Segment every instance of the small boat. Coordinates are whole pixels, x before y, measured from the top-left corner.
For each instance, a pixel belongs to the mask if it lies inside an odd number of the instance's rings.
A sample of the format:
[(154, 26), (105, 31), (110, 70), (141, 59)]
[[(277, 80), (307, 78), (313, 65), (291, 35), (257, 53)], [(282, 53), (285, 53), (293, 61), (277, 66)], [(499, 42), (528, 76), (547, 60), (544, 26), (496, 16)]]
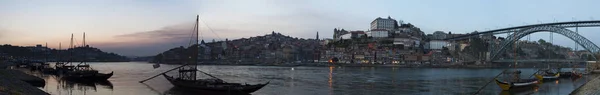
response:
[(559, 73), (555, 73), (553, 72), (549, 69), (543, 69), (545, 70), (540, 70), (540, 72), (538, 72), (535, 74), (533, 75), (541, 81), (547, 81), (556, 80), (562, 75)]
[(45, 67), (41, 69), (42, 73), (47, 74), (56, 74), (57, 72), (58, 71), (54, 68), (52, 68), (48, 66), (43, 66)]
[(560, 78), (579, 78), (583, 76), (583, 75), (584, 74), (573, 71), (570, 71), (572, 72), (560, 72), (561, 76), (560, 74)]
[(540, 80), (547, 81), (553, 80), (557, 80), (560, 76), (562, 74), (558, 73), (554, 73), (556, 74), (542, 74), (544, 75), (540, 74), (535, 74), (534, 76)]
[(539, 86), (538, 85), (539, 81), (538, 79), (520, 79), (516, 81), (512, 82), (504, 81), (498, 80), (500, 79), (495, 79), (496, 83), (501, 89), (506, 91), (507, 90), (513, 90), (528, 89)]
[(155, 69), (161, 66), (159, 65), (161, 64), (155, 63), (157, 64), (153, 64), (153, 68), (155, 68)]
[(228, 83), (223, 81), (219, 79), (200, 79), (193, 81), (195, 80), (187, 80), (179, 78), (175, 78), (167, 75), (164, 72), (163, 75), (170, 83), (177, 87), (198, 90), (203, 90), (207, 91), (224, 92), (233, 93), (246, 94), (254, 92), (260, 89), (266, 85), (270, 83), (269, 82), (262, 84), (248, 84), (232, 83)]

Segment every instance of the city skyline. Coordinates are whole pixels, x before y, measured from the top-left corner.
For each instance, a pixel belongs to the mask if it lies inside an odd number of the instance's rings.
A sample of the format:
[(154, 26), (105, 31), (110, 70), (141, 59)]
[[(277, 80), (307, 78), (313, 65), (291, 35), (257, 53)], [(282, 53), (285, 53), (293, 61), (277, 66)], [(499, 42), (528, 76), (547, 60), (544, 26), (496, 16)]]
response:
[[(248, 1), (244, 0), (222, 1), (185, 1), (179, 2), (157, 1), (121, 1), (117, 0), (99, 1), (75, 1), (70, 0), (48, 1), (27, 1), (9, 0), (0, 2), (0, 33), (0, 44), (27, 45), (43, 44), (47, 42), (51, 48), (58, 48), (58, 43), (62, 42), (64, 48), (68, 45), (71, 32), (75, 35), (76, 42), (80, 43), (83, 31), (87, 34), (87, 41), (90, 45), (107, 51), (130, 56), (142, 56), (153, 55), (171, 48), (187, 44), (188, 37), (192, 27), (195, 15), (200, 13), (201, 21), (201, 38), (207, 41), (214, 39), (218, 40), (244, 38), (267, 34), (273, 31), (299, 38), (314, 38), (318, 31), (321, 38), (331, 38), (334, 28), (341, 28), (349, 30), (368, 30), (370, 22), (378, 17), (384, 18), (389, 16), (397, 20), (413, 24), (428, 34), (438, 31), (457, 33), (466, 33), (531, 24), (580, 20), (594, 20), (600, 13), (588, 12), (581, 9), (598, 9), (593, 4), (600, 3), (599, 1), (563, 2), (557, 0), (545, 1), (520, 1), (516, 0), (504, 1), (480, 1), (476, 0), (454, 1), (393, 1), (389, 0), (361, 1), (318, 1), (288, 1), (270, 0)], [(600, 42), (600, 38), (591, 37), (600, 33), (594, 33), (598, 28), (580, 28), (578, 32), (593, 42)], [(553, 42), (563, 46), (573, 47), (575, 43), (563, 36), (555, 34)], [(548, 33), (536, 33), (531, 36), (531, 40), (548, 39)]]

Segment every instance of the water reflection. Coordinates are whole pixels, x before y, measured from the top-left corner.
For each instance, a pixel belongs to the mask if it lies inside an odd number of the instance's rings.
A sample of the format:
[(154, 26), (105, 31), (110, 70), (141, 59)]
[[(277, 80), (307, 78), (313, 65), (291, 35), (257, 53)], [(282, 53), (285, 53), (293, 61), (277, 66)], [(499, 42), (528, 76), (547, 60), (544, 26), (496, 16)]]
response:
[[(109, 80), (101, 81), (82, 82), (78, 81), (70, 81), (62, 80), (61, 77), (62, 76), (50, 74), (45, 74), (39, 71), (32, 70), (28, 70), (16, 68), (15, 70), (19, 70), (24, 72), (24, 73), (38, 77), (39, 77), (45, 80), (45, 85), (40, 87), (40, 88), (49, 93), (55, 95), (85, 95), (95, 93), (111, 93), (113, 90), (113, 85)], [(101, 87), (102, 91), (99, 91), (98, 87)]]
[[(108, 81), (109, 80), (103, 81), (81, 82), (82, 81), (71, 81), (61, 80), (60, 77), (55, 77), (51, 79), (46, 80), (52, 84), (54, 84), (57, 86), (56, 89), (57, 94), (62, 95), (86, 95), (90, 93), (99, 93), (112, 92), (113, 90), (113, 86), (112, 82)], [(99, 91), (99, 87), (103, 90), (109, 90), (107, 91)]]
[(333, 71), (334, 67), (333, 66), (329, 66), (329, 73), (328, 82), (329, 86), (328, 84), (329, 90), (329, 94), (332, 95), (333, 95), (333, 83), (332, 85), (333, 81), (333, 78), (332, 80), (333, 76)]

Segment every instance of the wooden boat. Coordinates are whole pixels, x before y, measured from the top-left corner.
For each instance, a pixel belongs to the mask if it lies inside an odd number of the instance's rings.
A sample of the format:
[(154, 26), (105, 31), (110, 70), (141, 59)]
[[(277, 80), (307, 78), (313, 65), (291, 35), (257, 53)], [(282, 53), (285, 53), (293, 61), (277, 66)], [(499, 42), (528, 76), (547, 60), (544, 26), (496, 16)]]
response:
[(550, 69), (543, 69), (545, 70), (540, 70), (540, 72), (538, 72), (535, 74), (533, 75), (537, 78), (539, 79), (537, 80), (546, 81), (556, 80), (562, 75), (559, 73), (555, 73), (550, 70)]
[(520, 79), (516, 81), (512, 82), (502, 81), (498, 79), (495, 79), (496, 83), (501, 89), (506, 91), (507, 90), (515, 90), (528, 89), (539, 86), (538, 85), (539, 81), (538, 79)]
[[(71, 60), (73, 53), (71, 52), (73, 51), (69, 52), (69, 57), (67, 58), (71, 58), (70, 59), (64, 62), (59, 61), (55, 63), (55, 67), (57, 74), (58, 75), (62, 75), (67, 73), (73, 71), (75, 67), (72, 63), (71, 61), (72, 59)], [(73, 48), (73, 35), (72, 33), (71, 38), (69, 48)], [(63, 44), (59, 43), (59, 49), (61, 49), (62, 45)], [(59, 58), (62, 59), (62, 57)]]
[(56, 74), (57, 72), (55, 68), (51, 68), (48, 64), (44, 64), (42, 69), (41, 70), (42, 73), (47, 74)]
[(560, 74), (560, 78), (578, 78), (584, 76), (582, 75), (584, 74), (573, 71), (570, 71), (572, 72), (560, 72), (561, 76)]
[[(524, 90), (532, 90), (535, 86), (536, 88), (541, 81), (541, 80), (535, 78), (531, 78), (527, 79), (520, 78), (521, 71), (517, 70), (516, 70), (512, 72), (506, 72), (506, 70), (500, 74), (509, 75), (507, 78), (506, 76), (504, 80), (500, 80), (497, 78), (494, 79), (497, 85), (504, 91)], [(518, 58), (516, 54), (517, 54), (516, 49), (516, 45), (513, 44), (515, 57), (515, 63), (511, 66), (515, 66), (513, 67), (516, 68), (517, 64), (516, 58)]]
[(248, 84), (232, 83), (228, 83), (223, 81), (219, 79), (200, 79), (193, 81), (195, 80), (187, 80), (179, 78), (175, 78), (167, 75), (163, 73), (163, 76), (170, 82), (177, 87), (184, 88), (199, 90), (202, 90), (219, 92), (238, 93), (245, 94), (254, 92), (269, 84), (269, 82), (262, 84)]
[[(94, 70), (94, 69), (90, 67), (90, 65), (85, 62), (85, 58), (87, 57), (84, 57), (84, 61), (75, 66), (74, 70), (70, 71), (62, 77), (64, 77), (64, 79), (74, 81), (104, 81), (111, 77), (113, 77), (112, 76), (114, 72), (113, 72), (106, 74), (99, 73), (98, 70)], [(83, 45), (86, 46), (85, 43), (85, 32), (84, 34), (84, 38)], [(84, 55), (86, 55), (85, 53)]]
[(548, 81), (553, 80), (557, 80), (560, 76), (562, 74), (558, 73), (554, 73), (556, 74), (537, 74), (533, 75), (537, 78), (538, 78), (538, 80)]
[[(212, 75), (197, 69), (198, 61), (198, 51), (199, 47), (198, 42), (198, 21), (199, 19), (197, 15), (196, 24), (194, 29), (196, 37), (194, 41), (190, 41), (192, 42), (188, 50), (191, 50), (188, 56), (185, 60), (186, 64), (176, 68), (170, 70), (145, 80), (140, 81), (140, 83), (161, 75), (165, 77), (168, 81), (176, 87), (186, 89), (200, 91), (220, 92), (224, 93), (233, 94), (231, 93), (238, 94), (248, 94), (257, 91), (265, 86), (270, 83), (268, 82), (261, 84), (250, 84), (232, 83), (226, 82)], [(165, 73), (178, 69), (179, 73), (177, 77), (170, 76)], [(200, 72), (208, 76), (212, 78), (200, 79), (197, 78), (197, 72)]]

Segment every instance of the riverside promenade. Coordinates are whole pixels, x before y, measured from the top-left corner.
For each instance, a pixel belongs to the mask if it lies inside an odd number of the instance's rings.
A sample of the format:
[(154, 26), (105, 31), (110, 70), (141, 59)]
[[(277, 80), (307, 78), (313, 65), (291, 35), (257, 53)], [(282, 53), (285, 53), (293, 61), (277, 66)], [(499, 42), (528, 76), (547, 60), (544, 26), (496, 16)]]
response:
[(581, 86), (569, 94), (571, 95), (600, 95), (600, 86), (599, 88), (600, 82), (600, 75), (591, 75), (589, 76), (593, 76), (591, 80)]

